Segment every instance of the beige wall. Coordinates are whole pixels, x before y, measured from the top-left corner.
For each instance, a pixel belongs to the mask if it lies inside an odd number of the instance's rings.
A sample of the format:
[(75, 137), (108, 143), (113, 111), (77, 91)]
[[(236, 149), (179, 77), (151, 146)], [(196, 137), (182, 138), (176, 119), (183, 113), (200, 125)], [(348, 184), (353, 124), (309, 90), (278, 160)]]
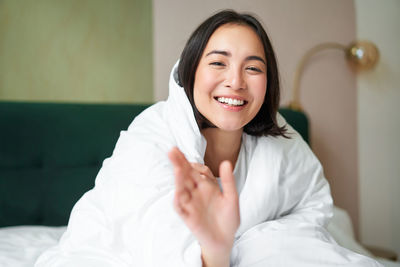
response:
[(358, 86), (358, 117), (359, 137), (358, 142), (359, 146), (360, 190), (360, 229), (362, 242), (371, 245), (376, 245), (396, 251), (400, 255), (400, 159), (400, 67), (400, 33), (399, 29), (400, 23), (400, 1), (396, 0), (377, 1), (371, 0), (356, 0), (357, 28), (357, 34), (360, 39), (368, 39), (374, 42), (379, 47), (381, 54), (381, 59), (375, 70), (367, 73), (360, 73), (357, 80)]
[[(322, 42), (332, 41), (348, 44), (355, 38), (355, 14), (353, 1), (343, 0), (303, 0), (299, 1), (285, 0), (259, 0), (245, 1), (235, 0), (213, 1), (153, 0), (154, 28), (154, 68), (155, 100), (166, 99), (168, 92), (168, 79), (170, 69), (179, 57), (185, 43), (190, 34), (198, 24), (217, 10), (225, 8), (233, 8), (240, 11), (248, 11), (256, 13), (261, 19), (270, 35), (277, 54), (281, 75), (283, 94), (283, 104), (287, 102), (297, 62), (308, 49)], [(314, 151), (322, 162), (325, 169), (325, 173), (331, 184), (335, 202), (339, 206), (349, 211), (357, 230), (358, 222), (358, 167), (357, 156), (356, 85), (355, 74), (350, 71), (346, 64), (341, 51), (328, 51), (317, 55), (311, 59), (305, 70), (301, 87), (301, 99), (306, 111), (309, 115), (311, 123), (311, 140)]]
[(0, 100), (56, 101), (87, 102), (150, 102), (152, 98), (152, 15), (151, 1), (145, 0), (138, 1), (120, 0), (72, 0), (64, 1), (42, 0), (28, 1), (0, 0)]

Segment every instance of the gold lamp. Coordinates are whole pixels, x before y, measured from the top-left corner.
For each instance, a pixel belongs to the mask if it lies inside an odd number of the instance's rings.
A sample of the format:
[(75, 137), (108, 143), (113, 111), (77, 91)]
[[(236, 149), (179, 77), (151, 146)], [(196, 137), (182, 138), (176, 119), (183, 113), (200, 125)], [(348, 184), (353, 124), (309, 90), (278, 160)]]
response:
[(299, 88), (303, 71), (306, 64), (309, 59), (315, 54), (323, 50), (332, 49), (338, 49), (343, 51), (346, 59), (348, 62), (351, 68), (357, 71), (369, 70), (376, 66), (379, 59), (379, 51), (377, 47), (372, 42), (368, 41), (355, 41), (347, 46), (337, 43), (332, 42), (324, 43), (317, 45), (306, 52), (301, 59), (297, 66), (295, 74), (291, 99), (289, 103), (289, 107), (290, 109), (302, 111), (303, 110), (299, 100)]

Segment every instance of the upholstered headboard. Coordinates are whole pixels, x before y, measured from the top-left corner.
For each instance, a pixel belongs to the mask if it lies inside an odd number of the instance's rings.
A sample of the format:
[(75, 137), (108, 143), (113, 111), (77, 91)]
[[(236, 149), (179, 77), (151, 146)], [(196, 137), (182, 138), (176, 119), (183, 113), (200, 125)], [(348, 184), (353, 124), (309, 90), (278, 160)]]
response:
[[(74, 204), (83, 194), (94, 186), (94, 181), (104, 159), (110, 156), (121, 131), (127, 128), (136, 115), (150, 105), (140, 104), (121, 105), (117, 104), (86, 104), (40, 103), (0, 102), (0, 226), (23, 225), (45, 225), (54, 226), (67, 224), (70, 212)], [(305, 114), (287, 109), (280, 109), (281, 113), (294, 128), (298, 130), (305, 140), (308, 141), (308, 121)]]

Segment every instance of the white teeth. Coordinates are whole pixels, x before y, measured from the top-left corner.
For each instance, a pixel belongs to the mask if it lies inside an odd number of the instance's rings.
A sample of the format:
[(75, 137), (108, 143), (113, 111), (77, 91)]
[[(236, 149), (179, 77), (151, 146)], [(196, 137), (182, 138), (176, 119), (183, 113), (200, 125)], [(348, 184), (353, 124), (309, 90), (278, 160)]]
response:
[(236, 99), (221, 97), (220, 96), (217, 100), (222, 103), (223, 103), (234, 106), (240, 106), (244, 104), (244, 102), (245, 101)]

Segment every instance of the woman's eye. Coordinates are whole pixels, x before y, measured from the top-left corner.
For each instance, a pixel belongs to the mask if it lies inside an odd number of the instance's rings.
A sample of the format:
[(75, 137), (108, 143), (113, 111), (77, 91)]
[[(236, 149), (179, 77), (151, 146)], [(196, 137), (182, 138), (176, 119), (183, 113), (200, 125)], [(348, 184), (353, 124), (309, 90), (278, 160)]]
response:
[(211, 62), (210, 65), (219, 66), (225, 66), (225, 64), (221, 62)]
[(256, 67), (248, 67), (245, 69), (252, 71), (260, 73), (262, 72), (262, 70)]

